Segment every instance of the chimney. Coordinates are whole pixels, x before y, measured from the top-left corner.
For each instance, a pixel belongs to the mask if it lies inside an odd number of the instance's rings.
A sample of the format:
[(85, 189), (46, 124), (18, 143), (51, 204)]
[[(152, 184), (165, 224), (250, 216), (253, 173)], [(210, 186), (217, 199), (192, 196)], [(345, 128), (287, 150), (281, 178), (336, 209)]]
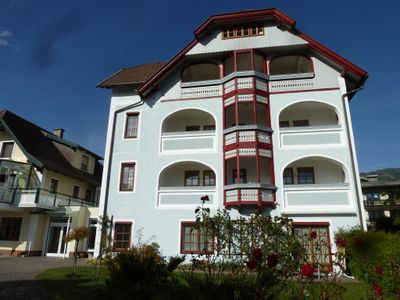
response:
[(378, 175), (367, 175), (368, 182), (374, 182), (378, 181)]
[(53, 129), (52, 133), (60, 138), (63, 138), (65, 130), (61, 128), (56, 128), (58, 129)]

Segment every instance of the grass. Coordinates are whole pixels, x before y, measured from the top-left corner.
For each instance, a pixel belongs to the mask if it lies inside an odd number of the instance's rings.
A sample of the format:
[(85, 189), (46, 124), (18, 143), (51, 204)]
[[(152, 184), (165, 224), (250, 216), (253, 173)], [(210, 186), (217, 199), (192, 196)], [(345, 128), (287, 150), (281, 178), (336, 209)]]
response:
[(76, 274), (72, 274), (72, 267), (57, 268), (48, 270), (39, 274), (36, 278), (41, 286), (48, 291), (49, 299), (103, 299), (107, 299), (105, 291), (105, 281), (108, 277), (107, 269), (102, 269), (100, 273), (99, 286), (93, 286), (93, 278), (95, 278), (96, 272), (96, 266), (76, 266)]
[[(103, 269), (100, 274), (99, 286), (93, 288), (93, 279), (96, 273), (96, 267), (92, 266), (77, 266), (75, 275), (72, 274), (72, 268), (68, 267), (52, 269), (46, 271), (40, 274), (36, 278), (41, 286), (47, 290), (49, 299), (65, 299), (69, 300), (78, 299), (95, 299), (99, 300), (104, 299), (108, 299), (105, 287), (105, 281), (108, 277), (108, 273), (106, 269)], [(344, 282), (340, 284), (346, 289), (343, 295), (343, 299), (357, 300), (360, 299), (366, 299), (366, 293), (369, 288), (367, 284), (360, 282)]]

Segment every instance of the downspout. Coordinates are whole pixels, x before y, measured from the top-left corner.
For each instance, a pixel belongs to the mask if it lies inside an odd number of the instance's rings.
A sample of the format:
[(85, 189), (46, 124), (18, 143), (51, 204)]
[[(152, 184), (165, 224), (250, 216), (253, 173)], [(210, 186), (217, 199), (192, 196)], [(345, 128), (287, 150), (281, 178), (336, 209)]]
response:
[(344, 110), (345, 114), (346, 127), (348, 142), (350, 150), (351, 159), (353, 171), (353, 179), (355, 183), (357, 194), (358, 199), (357, 204), (358, 212), (361, 228), (361, 230), (365, 231), (368, 229), (364, 225), (363, 211), (362, 202), (363, 197), (361, 191), (361, 185), (357, 175), (356, 170), (358, 173), (358, 168), (356, 168), (355, 158), (354, 154), (355, 150), (355, 146), (351, 138), (351, 134), (349, 120), (349, 114), (347, 98), (348, 96), (357, 92), (363, 89), (364, 85), (362, 84), (361, 86), (355, 89), (345, 93), (342, 95), (343, 105)]
[[(103, 217), (107, 214), (107, 210), (109, 193), (110, 177), (111, 173), (112, 161), (114, 145), (114, 141), (116, 125), (117, 115), (120, 113), (125, 111), (139, 106), (144, 104), (144, 102), (141, 95), (139, 95), (141, 99), (139, 102), (123, 107), (115, 111), (114, 110), (111, 135), (110, 148), (108, 159), (107, 176), (105, 190), (104, 204), (103, 211), (102, 213)], [(99, 252), (100, 254), (103, 246), (100, 240), (100, 247)], [(101, 232), (104, 232), (104, 228), (102, 228), (101, 227)], [(104, 223), (103, 226), (104, 227)]]

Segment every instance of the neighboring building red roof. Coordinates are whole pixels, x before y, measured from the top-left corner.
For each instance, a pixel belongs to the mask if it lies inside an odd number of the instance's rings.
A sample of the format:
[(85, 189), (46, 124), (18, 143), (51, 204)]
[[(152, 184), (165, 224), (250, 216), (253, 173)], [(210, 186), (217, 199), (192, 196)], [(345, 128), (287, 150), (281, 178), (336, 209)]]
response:
[(155, 62), (153, 63), (148, 63), (132, 67), (122, 69), (113, 75), (101, 82), (96, 86), (104, 88), (110, 88), (117, 85), (136, 85), (134, 84), (140, 85), (145, 82), (158, 72), (161, 68), (165, 66), (166, 62)]

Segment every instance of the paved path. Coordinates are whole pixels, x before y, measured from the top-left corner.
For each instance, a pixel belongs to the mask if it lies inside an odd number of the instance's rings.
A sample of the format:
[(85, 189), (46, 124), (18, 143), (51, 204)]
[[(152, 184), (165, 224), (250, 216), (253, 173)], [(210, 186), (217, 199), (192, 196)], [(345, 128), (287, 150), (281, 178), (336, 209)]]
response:
[[(35, 280), (36, 275), (48, 269), (61, 267), (72, 266), (72, 259), (66, 259), (51, 257), (0, 257), (0, 300), (23, 300), (27, 299), (38, 300), (47, 299), (47, 294)], [(77, 264), (83, 264), (86, 259), (79, 259)]]

